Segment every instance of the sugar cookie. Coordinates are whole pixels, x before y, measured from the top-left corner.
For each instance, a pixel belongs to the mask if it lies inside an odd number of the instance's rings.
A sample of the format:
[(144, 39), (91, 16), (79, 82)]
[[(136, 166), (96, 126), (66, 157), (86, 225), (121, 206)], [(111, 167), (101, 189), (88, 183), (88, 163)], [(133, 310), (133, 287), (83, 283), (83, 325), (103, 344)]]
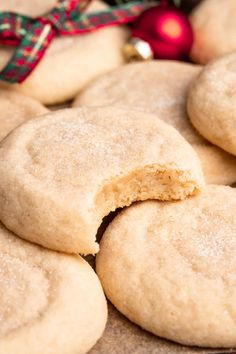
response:
[(193, 61), (201, 64), (205, 64), (211, 60), (234, 51), (236, 51), (236, 31), (235, 27), (236, 9), (236, 0), (204, 0), (194, 9), (190, 17), (194, 32), (194, 41), (190, 55)]
[(186, 99), (188, 90), (190, 85), (200, 72), (200, 67), (194, 65), (171, 61), (155, 61), (150, 62), (130, 64), (117, 69), (110, 73), (105, 75), (91, 83), (75, 100), (74, 106), (94, 106), (110, 104), (114, 106), (129, 106), (133, 108), (153, 113), (159, 118), (172, 125), (183, 135), (194, 148), (198, 154), (202, 163), (205, 177), (207, 183), (222, 184), (233, 184), (236, 180), (236, 159), (222, 150), (214, 146), (200, 136), (192, 126), (186, 114)]
[(16, 93), (6, 90), (0, 90), (0, 141), (11, 131), (18, 126), (29, 119), (40, 115), (49, 111), (41, 104), (37, 101), (32, 98)]
[[(117, 26), (98, 30), (92, 33), (77, 36), (61, 37), (54, 40), (44, 57), (38, 66), (24, 83), (15, 85), (7, 84), (1, 81), (0, 86), (7, 87), (33, 97), (46, 104), (56, 104), (73, 98), (80, 89), (91, 80), (99, 75), (117, 67), (123, 63), (122, 53), (121, 49), (126, 40), (127, 35), (125, 29)], [(14, 11), (35, 17), (49, 11), (57, 1), (55, 0), (34, 1), (24, 0), (2, 0), (0, 3), (0, 11)], [(4, 66), (10, 58), (13, 52), (13, 48), (0, 47), (0, 69)], [(88, 8), (90, 12), (103, 10), (108, 6), (99, 1), (93, 1)]]
[(197, 130), (207, 139), (232, 154), (236, 156), (236, 53), (221, 58), (207, 65), (193, 84), (188, 96), (188, 111), (191, 121)]
[(182, 199), (199, 191), (203, 183), (200, 163), (193, 149), (175, 129), (149, 114), (111, 107), (99, 108), (70, 109), (58, 111), (30, 121), (14, 131), (0, 146), (0, 218), (5, 225), (19, 236), (53, 249), (74, 253), (97, 253), (98, 245), (95, 241), (95, 236), (104, 216), (119, 207), (126, 206), (137, 200), (153, 199), (170, 200)]
[(236, 347), (235, 301), (236, 291), (236, 277), (235, 273), (236, 261), (235, 255), (236, 249), (236, 190), (226, 186), (207, 186), (199, 195), (180, 202), (165, 202), (149, 201), (135, 204), (121, 212), (107, 228), (100, 244), (101, 249), (96, 259), (96, 269), (108, 299), (125, 315), (132, 321), (149, 331), (157, 335), (183, 344), (208, 347)]
[(100, 284), (92, 268), (80, 257), (65, 255), (50, 251), (29, 243), (18, 238), (9, 232), (0, 224), (0, 354), (14, 354), (18, 353), (31, 354), (78, 354), (86, 353), (96, 342), (101, 336), (105, 326), (107, 315), (106, 301)]

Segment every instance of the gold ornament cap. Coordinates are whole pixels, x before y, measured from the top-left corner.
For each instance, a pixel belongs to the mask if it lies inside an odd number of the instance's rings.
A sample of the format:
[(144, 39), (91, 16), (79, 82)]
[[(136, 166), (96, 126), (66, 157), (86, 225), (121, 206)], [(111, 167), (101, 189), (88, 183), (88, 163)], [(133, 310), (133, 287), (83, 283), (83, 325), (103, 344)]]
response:
[(128, 61), (140, 61), (149, 60), (153, 59), (153, 52), (148, 42), (145, 41), (141, 39), (134, 37), (133, 37), (124, 45), (123, 50), (123, 54), (127, 62)]

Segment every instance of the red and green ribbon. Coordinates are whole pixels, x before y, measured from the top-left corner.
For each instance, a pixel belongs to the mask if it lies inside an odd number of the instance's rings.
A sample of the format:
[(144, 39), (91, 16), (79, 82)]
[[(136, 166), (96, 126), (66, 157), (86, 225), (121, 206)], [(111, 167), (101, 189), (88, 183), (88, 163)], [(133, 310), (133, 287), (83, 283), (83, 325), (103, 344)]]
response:
[(9, 12), (0, 12), (0, 44), (14, 46), (16, 47), (15, 51), (10, 60), (0, 73), (0, 79), (12, 83), (21, 83), (26, 79), (38, 64), (43, 57), (47, 49), (54, 38), (60, 36), (72, 36), (90, 32), (106, 26), (129, 23), (137, 18), (143, 10), (150, 6), (146, 3), (142, 1), (134, 1), (111, 7), (106, 10), (88, 14), (83, 13), (91, 0), (59, 0), (54, 8), (44, 16), (33, 18), (15, 13)]

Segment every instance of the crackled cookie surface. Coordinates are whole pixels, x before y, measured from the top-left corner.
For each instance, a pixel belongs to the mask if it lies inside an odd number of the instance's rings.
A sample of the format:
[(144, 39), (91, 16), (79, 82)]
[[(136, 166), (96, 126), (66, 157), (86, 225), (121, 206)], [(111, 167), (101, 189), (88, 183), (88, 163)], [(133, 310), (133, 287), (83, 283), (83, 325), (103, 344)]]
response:
[(104, 108), (90, 108), (61, 110), (30, 121), (17, 129), (5, 139), (0, 148), (0, 218), (7, 227), (18, 235), (50, 248), (75, 253), (97, 253), (98, 245), (95, 241), (95, 236), (104, 216), (117, 208), (128, 205), (137, 200), (155, 199), (168, 200), (177, 200), (196, 193), (200, 190), (203, 183), (201, 167), (197, 156), (192, 148), (175, 129), (149, 114), (110, 107)]
[(212, 62), (207, 65), (193, 84), (188, 96), (188, 112), (192, 123), (199, 132), (206, 138), (214, 144), (234, 155), (236, 155), (236, 53), (233, 53)]
[(6, 90), (0, 90), (0, 141), (9, 133), (15, 128), (24, 122), (30, 119), (48, 112), (48, 109), (40, 103), (34, 99), (23, 95)]
[(236, 6), (235, 0), (205, 0), (200, 2), (198, 6), (193, 11), (190, 17), (194, 32), (194, 40), (190, 55), (193, 61), (201, 64), (205, 64), (211, 60), (221, 56), (232, 52), (236, 50), (236, 35), (235, 28)]
[[(75, 36), (69, 36), (57, 38), (52, 42), (43, 59), (28, 78), (23, 83), (19, 84), (11, 85), (1, 81), (0, 86), (12, 89), (33, 97), (46, 104), (53, 104), (72, 99), (82, 87), (97, 76), (117, 67), (123, 63), (122, 53), (121, 49), (126, 40), (127, 35), (125, 29), (117, 26), (112, 26), (87, 34)], [(33, 1), (23, 0), (2, 0), (0, 3), (0, 11), (12, 11), (21, 13), (29, 16), (36, 17), (48, 12), (55, 4), (56, 0)], [(0, 46), (0, 69), (4, 67), (13, 53), (13, 48)], [(103, 10), (108, 6), (99, 1), (93, 1), (86, 11), (94, 12)]]
[(157, 335), (183, 344), (208, 347), (236, 347), (235, 305), (236, 287), (235, 269), (236, 265), (236, 221), (235, 217), (236, 205), (236, 190), (230, 187), (210, 185), (205, 187), (199, 195), (180, 202), (165, 202), (149, 201), (135, 204), (121, 212), (111, 223), (105, 232), (100, 245), (101, 249), (96, 258), (96, 270), (108, 298), (117, 308), (121, 312), (131, 320), (145, 329)]
[(233, 184), (236, 180), (236, 160), (233, 156), (214, 146), (197, 133), (197, 132), (191, 124), (186, 113), (186, 106), (187, 94), (190, 86), (199, 74), (201, 70), (200, 66), (171, 61), (158, 61), (130, 64), (117, 69), (99, 78), (86, 87), (81, 94), (75, 99), (74, 106), (100, 106), (110, 104), (114, 106), (127, 106), (140, 110), (153, 113), (159, 118), (175, 127), (194, 148), (198, 154), (202, 163), (205, 178), (207, 183), (222, 184)]
[(107, 314), (106, 301), (100, 284), (93, 270), (81, 257), (69, 256), (50, 251), (29, 243), (18, 238), (0, 225), (0, 354), (7, 354), (21, 353), (28, 354), (37, 354), (41, 353), (50, 354), (58, 353), (63, 354), (73, 354), (86, 353), (96, 342), (102, 334), (105, 326)]

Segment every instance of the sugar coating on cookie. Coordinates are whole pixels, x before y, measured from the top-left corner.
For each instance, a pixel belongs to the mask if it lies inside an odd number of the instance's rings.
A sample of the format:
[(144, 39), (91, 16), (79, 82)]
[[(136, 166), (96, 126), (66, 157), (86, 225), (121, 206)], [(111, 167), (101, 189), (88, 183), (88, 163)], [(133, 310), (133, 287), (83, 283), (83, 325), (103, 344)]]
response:
[(236, 52), (216, 60), (206, 65), (202, 72), (193, 84), (189, 93), (187, 105), (189, 116), (192, 123), (199, 132), (207, 139), (233, 155), (236, 155)]
[(95, 236), (104, 216), (117, 208), (129, 205), (134, 201), (150, 199), (173, 200), (183, 199), (189, 195), (196, 194), (204, 183), (200, 163), (193, 149), (174, 128), (148, 114), (110, 107), (61, 110), (30, 121), (14, 131), (0, 146), (0, 218), (7, 227), (22, 237), (50, 248), (73, 253), (97, 253), (98, 245), (95, 241)]
[[(71, 99), (90, 81), (98, 76), (123, 64), (122, 48), (127, 38), (127, 31), (124, 27), (118, 26), (110, 26), (87, 34), (72, 36), (65, 36), (54, 39), (50, 45), (44, 57), (28, 78), (22, 84), (11, 84), (1, 81), (0, 86), (6, 88), (20, 92), (33, 97), (45, 104), (49, 105), (63, 102)], [(48, 12), (56, 4), (56, 0), (33, 1), (19, 0), (1, 0), (0, 5), (0, 11), (11, 11), (34, 17), (40, 16)], [(4, 67), (14, 52), (14, 48), (0, 46), (0, 70)], [(108, 6), (104, 3), (98, 0), (91, 2), (85, 12), (95, 12), (105, 10)]]
[(74, 102), (74, 106), (100, 106), (110, 104), (114, 106), (124, 107), (128, 106), (140, 110), (153, 113), (159, 118), (175, 127), (194, 148), (201, 160), (205, 178), (208, 184), (233, 184), (236, 180), (236, 159), (231, 155), (213, 145), (199, 135), (192, 125), (186, 113), (186, 103), (189, 87), (199, 74), (201, 70), (200, 66), (171, 61), (161, 61), (156, 61), (141, 63), (137, 63), (126, 65), (100, 77), (85, 88), (77, 97)]
[(200, 66), (168, 60), (155, 60), (151, 61), (127, 64), (100, 77), (89, 84), (75, 99), (73, 104), (75, 107), (88, 106), (98, 106), (109, 105), (121, 107), (129, 107), (158, 115), (158, 118), (175, 127), (191, 144), (196, 143), (201, 143), (203, 139), (192, 128), (185, 113), (185, 108), (186, 98), (189, 87), (192, 82), (198, 75), (202, 67)]
[(100, 244), (100, 251), (96, 258), (96, 270), (108, 299), (128, 318), (145, 329), (159, 336), (187, 345), (210, 347), (236, 347), (235, 305), (236, 287), (235, 269), (236, 265), (236, 221), (235, 217), (236, 205), (236, 190), (230, 187), (209, 185), (205, 187), (199, 195), (180, 202), (165, 202), (149, 201), (135, 204), (121, 212), (107, 228)]
[(236, 35), (235, 28), (236, 8), (236, 4), (235, 0), (205, 0), (200, 2), (198, 6), (197, 5), (190, 16), (190, 20), (192, 24), (194, 33), (194, 40), (190, 55), (192, 60), (196, 62), (196, 63), (205, 64), (211, 60), (232, 52), (236, 50)]
[(40, 103), (34, 99), (21, 94), (12, 92), (8, 90), (0, 90), (0, 141), (15, 128), (24, 122), (30, 119), (48, 112), (48, 109)]
[(15, 236), (0, 225), (0, 354), (13, 354), (17, 353), (32, 354), (52, 354), (56, 353), (65, 354), (78, 354), (86, 353), (102, 335), (106, 323), (107, 313), (107, 304), (99, 280), (90, 266), (80, 257), (65, 255), (50, 251), (22, 240)]

